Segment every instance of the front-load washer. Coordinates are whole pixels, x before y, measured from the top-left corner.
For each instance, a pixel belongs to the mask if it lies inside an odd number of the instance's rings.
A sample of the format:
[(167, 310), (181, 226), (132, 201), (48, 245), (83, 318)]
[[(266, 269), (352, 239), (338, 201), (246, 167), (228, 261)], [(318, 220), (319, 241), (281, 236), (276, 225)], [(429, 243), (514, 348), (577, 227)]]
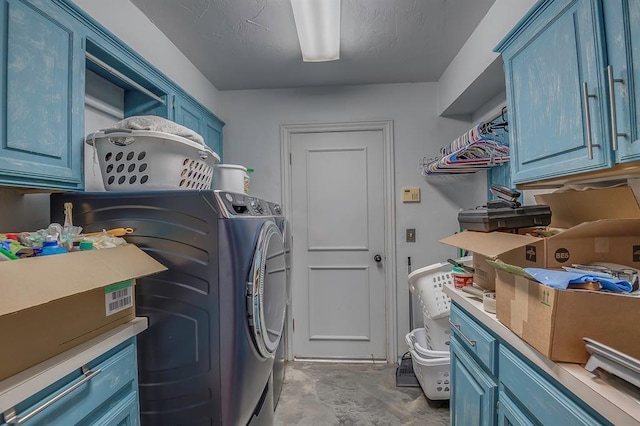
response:
[(282, 234), (283, 238), (285, 253), (285, 263), (287, 284), (286, 299), (287, 300), (285, 322), (280, 343), (275, 356), (273, 372), (273, 406), (274, 412), (277, 407), (279, 401), (285, 378), (285, 365), (287, 345), (289, 336), (287, 330), (290, 312), (291, 298), (291, 243), (292, 241), (291, 230), (289, 222), (285, 217), (284, 213), (280, 205), (276, 203), (270, 202), (268, 204), (276, 223)]
[(286, 299), (286, 275), (284, 246), (281, 233), (266, 202), (243, 194), (214, 191), (152, 191), (55, 194), (51, 197), (51, 220), (62, 222), (65, 202), (73, 202), (73, 224), (83, 226), (85, 233), (123, 227), (135, 229), (126, 239), (136, 245), (168, 268), (165, 272), (136, 280), (136, 315), (149, 317), (149, 328), (138, 336), (138, 364), (141, 419), (142, 425), (267, 425), (273, 422), (273, 392), (272, 375), (274, 360), (284, 322)]

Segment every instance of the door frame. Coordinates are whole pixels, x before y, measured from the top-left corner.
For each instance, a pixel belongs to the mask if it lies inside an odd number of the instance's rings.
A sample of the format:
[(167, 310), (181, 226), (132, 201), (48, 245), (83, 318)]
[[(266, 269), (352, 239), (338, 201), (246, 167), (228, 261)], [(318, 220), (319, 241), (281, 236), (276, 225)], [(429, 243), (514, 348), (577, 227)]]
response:
[[(384, 235), (385, 265), (385, 313), (386, 335), (386, 355), (388, 363), (395, 363), (397, 356), (397, 338), (396, 255), (396, 242), (394, 156), (393, 121), (389, 120), (378, 121), (314, 123), (280, 124), (281, 146), (281, 174), (282, 202), (286, 218), (292, 223), (291, 210), (292, 191), (291, 178), (291, 153), (292, 135), (297, 134), (359, 131), (381, 131), (383, 136), (383, 195), (385, 207), (384, 219), (385, 227)], [(293, 318), (290, 314), (286, 324), (288, 337), (285, 360), (293, 360)], [(295, 242), (293, 240), (291, 249), (293, 254)]]

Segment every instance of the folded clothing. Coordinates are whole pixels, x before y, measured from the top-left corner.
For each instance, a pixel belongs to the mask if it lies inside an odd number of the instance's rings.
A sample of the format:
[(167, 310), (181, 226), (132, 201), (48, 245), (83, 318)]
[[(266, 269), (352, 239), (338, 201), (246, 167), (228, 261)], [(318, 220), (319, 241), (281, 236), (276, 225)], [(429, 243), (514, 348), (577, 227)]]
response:
[(162, 132), (183, 137), (203, 145), (205, 144), (203, 137), (195, 131), (167, 119), (161, 117), (148, 115), (146, 116), (133, 116), (120, 121), (112, 127), (136, 130), (148, 130)]
[(632, 288), (631, 284), (627, 281), (618, 279), (612, 276), (607, 276), (607, 274), (599, 273), (568, 271), (561, 271), (539, 268), (524, 268), (525, 271), (543, 284), (553, 288), (563, 289), (567, 289), (570, 284), (575, 284), (589, 282), (599, 282), (603, 289), (616, 292), (631, 292)]

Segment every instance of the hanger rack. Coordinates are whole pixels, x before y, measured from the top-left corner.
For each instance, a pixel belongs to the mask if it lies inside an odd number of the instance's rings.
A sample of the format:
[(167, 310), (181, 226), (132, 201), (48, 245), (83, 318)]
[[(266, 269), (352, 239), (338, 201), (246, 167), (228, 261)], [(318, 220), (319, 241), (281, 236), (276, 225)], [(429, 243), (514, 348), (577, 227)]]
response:
[(109, 73), (120, 79), (126, 83), (134, 87), (139, 91), (150, 97), (163, 105), (165, 104), (165, 100), (155, 94), (136, 82), (106, 63), (90, 53), (86, 51), (85, 55), (87, 60), (91, 61), (93, 63)]
[(470, 174), (509, 162), (508, 129), (507, 110), (505, 106), (489, 120), (481, 122), (446, 146), (440, 149), (440, 155), (436, 157), (424, 157), (420, 162), (421, 173), (426, 177), (447, 174)]

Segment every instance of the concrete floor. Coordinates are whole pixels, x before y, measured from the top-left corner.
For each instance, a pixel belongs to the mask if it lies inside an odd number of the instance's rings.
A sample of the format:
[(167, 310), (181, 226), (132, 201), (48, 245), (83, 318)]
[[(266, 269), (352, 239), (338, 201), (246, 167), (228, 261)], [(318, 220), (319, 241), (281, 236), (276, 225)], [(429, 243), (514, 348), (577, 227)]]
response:
[(281, 426), (364, 425), (421, 425), (448, 426), (450, 422), (448, 401), (428, 402), (420, 387), (395, 387), (395, 364), (348, 364), (289, 362), (285, 368), (285, 381), (278, 406), (275, 412), (275, 426)]

